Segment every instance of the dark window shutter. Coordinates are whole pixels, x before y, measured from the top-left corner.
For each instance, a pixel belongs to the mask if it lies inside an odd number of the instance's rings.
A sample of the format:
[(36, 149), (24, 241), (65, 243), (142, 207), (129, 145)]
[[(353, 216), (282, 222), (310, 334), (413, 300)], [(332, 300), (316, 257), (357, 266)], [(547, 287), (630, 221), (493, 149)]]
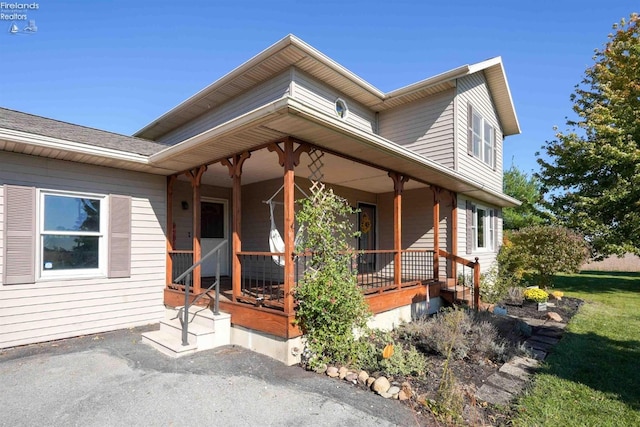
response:
[(35, 282), (35, 245), (36, 227), (35, 223), (36, 215), (36, 188), (9, 185), (5, 185), (4, 192), (4, 259), (3, 266), (4, 275), (3, 284), (26, 284)]
[(471, 202), (467, 200), (466, 203), (466, 254), (471, 254), (473, 249), (473, 231), (472, 227), (473, 217), (473, 206)]
[(471, 104), (468, 104), (468, 117), (467, 115), (468, 122), (467, 120), (468, 128), (468, 139), (467, 144), (468, 154), (473, 156), (473, 110)]
[(108, 255), (108, 278), (119, 278), (130, 277), (131, 259), (131, 198), (127, 196), (109, 195), (109, 204)]
[(494, 238), (493, 240), (496, 247), (492, 248), (496, 251), (500, 248), (501, 244), (502, 243), (498, 241), (499, 233), (498, 231), (499, 219), (501, 211), (498, 209), (494, 209), (493, 212), (493, 216), (492, 218), (494, 226), (493, 225)]
[(497, 140), (498, 142), (497, 133), (497, 129), (493, 127), (493, 160), (492, 158), (493, 164), (493, 171), (497, 170)]

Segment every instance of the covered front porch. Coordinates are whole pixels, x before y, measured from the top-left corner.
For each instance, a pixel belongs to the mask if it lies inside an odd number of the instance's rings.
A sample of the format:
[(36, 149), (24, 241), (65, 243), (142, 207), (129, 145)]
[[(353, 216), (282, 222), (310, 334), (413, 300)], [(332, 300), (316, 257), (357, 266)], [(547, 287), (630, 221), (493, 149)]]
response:
[[(220, 264), (220, 310), (230, 314), (232, 325), (286, 339), (298, 337), (301, 333), (293, 323), (295, 303), (292, 291), (303, 274), (313, 253), (296, 252), (296, 200), (303, 198), (315, 181), (330, 188), (360, 211), (351, 220), (361, 236), (350, 242), (354, 249), (350, 266), (373, 312), (379, 314), (403, 307), (413, 307), (416, 315), (428, 313), (431, 300), (436, 305), (442, 293), (462, 282), (471, 294), (479, 278), (479, 263), (457, 257), (457, 196), (455, 192), (359, 158), (291, 137), (284, 137), (167, 177), (167, 266), (165, 304), (173, 307), (184, 305), (184, 290), (187, 285), (192, 299), (205, 291), (214, 281)], [(180, 280), (174, 280), (225, 240), (227, 244)], [(274, 250), (269, 241), (274, 228), (282, 238), (283, 246)], [(214, 298), (212, 291), (199, 302), (208, 305)], [(474, 295), (476, 305), (478, 293), (476, 285)]]

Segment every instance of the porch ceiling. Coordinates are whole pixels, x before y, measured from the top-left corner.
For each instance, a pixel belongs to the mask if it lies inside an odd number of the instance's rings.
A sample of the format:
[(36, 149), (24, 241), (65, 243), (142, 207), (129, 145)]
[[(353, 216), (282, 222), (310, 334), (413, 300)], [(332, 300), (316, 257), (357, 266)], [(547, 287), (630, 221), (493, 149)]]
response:
[[(151, 163), (178, 172), (221, 159), (246, 150), (251, 150), (270, 142), (291, 136), (367, 164), (374, 165), (381, 170), (334, 156), (326, 164), (325, 181), (375, 192), (391, 191), (391, 181), (387, 176), (387, 171), (395, 171), (413, 178), (405, 188), (433, 184), (499, 206), (516, 206), (518, 202), (471, 179), (374, 134), (354, 127), (335, 117), (316, 110), (292, 98), (283, 98), (224, 124), (204, 132), (152, 156)], [(243, 181), (247, 183), (282, 176), (282, 171), (275, 159), (275, 154), (267, 153), (274, 157), (264, 157), (258, 152), (254, 152), (250, 167), (244, 168)], [(212, 167), (206, 179), (229, 183), (225, 168), (218, 166)], [(306, 166), (307, 156), (303, 156), (302, 163), (298, 170)], [(301, 175), (308, 176), (307, 168)]]

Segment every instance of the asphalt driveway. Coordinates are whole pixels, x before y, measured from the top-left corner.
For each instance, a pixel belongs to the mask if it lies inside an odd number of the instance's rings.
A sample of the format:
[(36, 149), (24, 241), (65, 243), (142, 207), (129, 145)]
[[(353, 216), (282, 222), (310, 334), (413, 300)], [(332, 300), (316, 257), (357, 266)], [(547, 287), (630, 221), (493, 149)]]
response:
[(119, 331), (4, 350), (0, 350), (0, 426), (282, 426), (416, 426), (417, 421), (412, 411), (400, 402), (385, 399), (342, 382), (305, 371), (297, 367), (288, 367), (270, 358), (238, 347), (228, 346), (177, 359), (167, 357), (140, 342), (140, 333), (153, 328), (146, 327)]

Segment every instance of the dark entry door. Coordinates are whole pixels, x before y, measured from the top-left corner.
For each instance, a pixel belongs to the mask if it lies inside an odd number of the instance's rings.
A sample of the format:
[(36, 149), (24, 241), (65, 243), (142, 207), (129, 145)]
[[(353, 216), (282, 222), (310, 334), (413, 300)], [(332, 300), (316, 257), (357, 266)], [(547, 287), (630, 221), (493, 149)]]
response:
[[(358, 250), (376, 250), (376, 206), (374, 205), (363, 203), (358, 203), (358, 207), (359, 211), (358, 216), (358, 230), (360, 231), (360, 235), (358, 239)], [(360, 274), (372, 272), (376, 270), (376, 254), (360, 254), (358, 266), (358, 271)]]

